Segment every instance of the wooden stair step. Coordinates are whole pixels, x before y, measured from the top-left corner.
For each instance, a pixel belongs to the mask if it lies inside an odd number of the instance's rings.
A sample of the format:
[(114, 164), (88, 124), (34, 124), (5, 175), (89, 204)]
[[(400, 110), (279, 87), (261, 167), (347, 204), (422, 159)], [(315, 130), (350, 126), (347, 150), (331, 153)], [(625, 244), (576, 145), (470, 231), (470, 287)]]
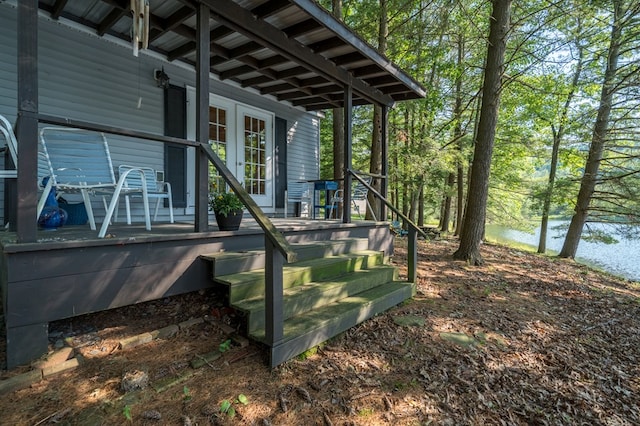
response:
[[(415, 284), (395, 281), (383, 284), (353, 296), (345, 298), (307, 313), (287, 319), (284, 323), (284, 339), (271, 349), (271, 366), (275, 366), (333, 337), (366, 320), (397, 305), (415, 294)], [(264, 329), (256, 331), (249, 336), (253, 339), (263, 342), (265, 338)]]
[[(344, 298), (352, 296), (388, 282), (397, 279), (397, 268), (387, 265), (379, 265), (368, 269), (356, 271), (334, 280), (313, 282), (285, 289), (283, 297), (283, 319), (287, 319), (324, 306)], [(265, 301), (263, 296), (255, 298), (246, 299), (233, 304), (233, 307), (245, 313), (248, 333), (264, 327), (265, 323)]]
[[(286, 265), (283, 271), (283, 287), (287, 288), (312, 282), (326, 280), (342, 276), (351, 272), (383, 264), (384, 258), (384, 253), (375, 251), (364, 251), (360, 252), (343, 254), (339, 256), (311, 259)], [(222, 276), (215, 276), (215, 282), (229, 287), (229, 303), (233, 304), (241, 300), (264, 296), (265, 277), (264, 268)]]
[[(238, 252), (219, 252), (201, 255), (200, 258), (213, 263), (213, 276), (220, 276), (249, 271), (256, 269), (263, 269), (265, 265), (265, 253), (263, 249), (257, 249)], [(365, 238), (346, 238), (333, 241), (320, 241), (308, 243), (295, 243), (291, 244), (298, 257), (298, 261), (329, 256), (335, 256), (347, 253), (356, 252), (367, 250), (369, 241)]]

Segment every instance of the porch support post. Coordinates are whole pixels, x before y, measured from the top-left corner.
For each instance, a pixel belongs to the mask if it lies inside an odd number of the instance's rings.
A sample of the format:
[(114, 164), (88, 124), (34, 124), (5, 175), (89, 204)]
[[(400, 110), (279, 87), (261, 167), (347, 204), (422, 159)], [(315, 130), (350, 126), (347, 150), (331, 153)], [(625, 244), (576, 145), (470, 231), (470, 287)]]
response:
[[(210, 60), (210, 8), (200, 3), (197, 10), (197, 16), (196, 83), (196, 141), (204, 144), (208, 143), (209, 135), (209, 82)], [(196, 195), (195, 200), (195, 232), (203, 232), (208, 230), (208, 161), (201, 149), (196, 149), (195, 186)]]
[[(389, 172), (388, 153), (388, 123), (389, 113), (387, 105), (381, 105), (381, 143), (382, 147), (381, 152), (382, 161), (381, 168), (381, 172), (382, 176), (380, 184), (380, 192), (386, 200), (388, 193)], [(379, 199), (380, 210), (378, 218), (382, 221), (386, 220), (386, 204)]]
[(344, 89), (344, 166), (344, 186), (343, 209), (343, 223), (351, 223), (351, 186), (352, 178), (351, 174), (352, 162), (352, 109), (353, 93), (351, 85), (347, 85)]
[(276, 249), (272, 241), (267, 237), (265, 237), (265, 336), (267, 345), (273, 348), (279, 344), (283, 338), (283, 323), (284, 319), (283, 312), (283, 275), (284, 257), (280, 251)]
[(408, 269), (408, 282), (416, 283), (417, 277), (417, 229), (413, 226), (409, 226), (407, 238), (408, 238), (408, 249), (407, 247), (408, 263), (407, 267)]
[(38, 140), (38, 10), (38, 0), (20, 0), (18, 4), (17, 18), (18, 38), (17, 48), (18, 54), (18, 74), (17, 78), (18, 92), (18, 126), (17, 130), (18, 150), (17, 180), (16, 189), (17, 196), (14, 205), (16, 209), (14, 216), (18, 242), (23, 243), (37, 241), (37, 162)]

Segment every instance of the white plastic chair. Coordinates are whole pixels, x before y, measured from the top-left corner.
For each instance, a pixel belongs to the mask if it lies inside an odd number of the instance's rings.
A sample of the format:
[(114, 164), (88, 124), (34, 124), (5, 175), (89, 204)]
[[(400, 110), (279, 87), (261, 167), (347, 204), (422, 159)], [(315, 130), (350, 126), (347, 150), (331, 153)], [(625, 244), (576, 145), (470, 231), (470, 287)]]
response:
[[(127, 165), (120, 165), (118, 168), (119, 175), (126, 174), (125, 187), (130, 189), (137, 188), (142, 188), (143, 184), (142, 175), (144, 175), (146, 184), (146, 195), (148, 199), (156, 198), (156, 202), (153, 220), (156, 222), (160, 203), (163, 199), (167, 199), (169, 205), (170, 223), (174, 223), (174, 221), (171, 186), (169, 182), (162, 182), (157, 180), (157, 173), (153, 168), (147, 167), (139, 167)], [(127, 219), (127, 224), (131, 224), (130, 202), (129, 197), (142, 197), (141, 193), (125, 194), (125, 200)], [(126, 173), (130, 170), (136, 170), (139, 172), (130, 173)]]
[[(17, 141), (11, 125), (9, 121), (4, 117), (0, 114), (0, 133), (3, 137), (6, 143), (6, 147), (9, 151), (13, 161), (14, 167), (17, 167)], [(17, 178), (17, 169), (11, 170), (0, 170), (0, 178)]]
[(286, 198), (284, 209), (284, 217), (287, 218), (288, 203), (300, 203), (300, 211), (301, 217), (304, 210), (303, 206), (306, 206), (308, 216), (310, 216), (313, 192), (313, 183), (304, 181), (290, 181), (287, 183)]
[(143, 198), (146, 230), (151, 230), (146, 180), (144, 174), (140, 173), (143, 185), (137, 188), (127, 188), (124, 184), (129, 173), (141, 172), (139, 168), (127, 170), (116, 180), (107, 141), (104, 134), (77, 129), (46, 127), (40, 131), (40, 141), (50, 178), (41, 197), (38, 205), (43, 204), (49, 192), (50, 187), (55, 186), (59, 192), (80, 192), (84, 202), (91, 229), (96, 231), (96, 226), (90, 196), (94, 195), (103, 196), (110, 196), (110, 201), (106, 209), (105, 217), (98, 234), (98, 238), (104, 238), (120, 196), (137, 193), (141, 193)]
[[(17, 140), (11, 125), (9, 121), (0, 114), (0, 133), (3, 137), (6, 143), (6, 147), (10, 153), (14, 166), (18, 166), (17, 153)], [(45, 155), (41, 151), (38, 154), (38, 171), (37, 175), (38, 189), (41, 190), (47, 190), (47, 195), (52, 185), (48, 182), (43, 186), (43, 178), (49, 176), (49, 171)], [(0, 178), (17, 178), (17, 169), (12, 169), (10, 170), (0, 170)], [(41, 197), (37, 206), (36, 220), (39, 217), (44, 207), (46, 197)], [(56, 195), (61, 196), (60, 191)]]
[[(354, 179), (354, 182), (352, 186), (351, 197), (351, 201), (353, 208), (360, 217), (360, 218), (364, 218), (360, 211), (360, 206), (358, 202), (364, 200), (375, 221), (377, 221), (375, 213), (368, 199), (368, 188), (358, 181)], [(338, 189), (334, 194), (331, 200), (331, 213), (337, 212), (336, 204), (338, 205), (342, 205), (344, 198), (344, 189)], [(371, 184), (371, 178), (369, 177), (364, 179), (367, 184)]]

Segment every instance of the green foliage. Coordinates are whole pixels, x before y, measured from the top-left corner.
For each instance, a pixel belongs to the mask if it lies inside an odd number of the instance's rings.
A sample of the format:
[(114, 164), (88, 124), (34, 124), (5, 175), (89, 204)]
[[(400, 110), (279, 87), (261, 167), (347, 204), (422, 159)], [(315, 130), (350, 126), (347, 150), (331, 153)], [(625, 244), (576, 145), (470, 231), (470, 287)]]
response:
[(231, 346), (232, 342), (229, 338), (228, 340), (226, 340), (219, 345), (219, 351), (222, 353), (226, 352), (231, 349)]
[(126, 420), (130, 422), (132, 421), (131, 408), (131, 406), (129, 405), (125, 405), (122, 412)]
[[(531, 218), (540, 216), (548, 184), (552, 144), (561, 126), (563, 133), (559, 151), (557, 173), (551, 197), (551, 214), (568, 216), (572, 214), (591, 140), (607, 57), (612, 13), (610, 2), (584, 2), (570, 0), (562, 7), (552, 4), (541, 7), (538, 1), (514, 2), (490, 177), (487, 217), (489, 221), (504, 223), (523, 229), (531, 227)], [(414, 2), (386, 0), (387, 31), (385, 55), (404, 69), (426, 88), (426, 98), (396, 104), (389, 112), (389, 194), (396, 206), (415, 218), (419, 209), (428, 217), (440, 217), (444, 196), (457, 197), (457, 191), (446, 184), (448, 177), (460, 167), (464, 175), (462, 186), (465, 191), (472, 157), (485, 58), (491, 2), (472, 0), (464, 2), (445, 0)], [(640, 108), (640, 96), (635, 84), (640, 66), (637, 57), (640, 41), (629, 26), (622, 35), (625, 45), (621, 58), (627, 78), (620, 77), (610, 125), (610, 135), (600, 170), (601, 176), (590, 207), (592, 219), (628, 223), (640, 221), (640, 161), (636, 111)], [(343, 0), (344, 21), (373, 46), (378, 46), (380, 0)], [(359, 106), (353, 109), (353, 169), (368, 170), (372, 136), (371, 107)], [(321, 120), (321, 177), (333, 178), (332, 145), (332, 111), (326, 111), (326, 118)], [(637, 22), (639, 13), (630, 0), (621, 2), (629, 22)], [(580, 79), (573, 79), (580, 51), (584, 55)], [(422, 190), (424, 205), (416, 206)], [(322, 4), (330, 10), (331, 0), (323, 0)]]
[(225, 399), (221, 402), (219, 410), (222, 413), (227, 415), (231, 418), (235, 417), (236, 413), (231, 401)]
[(236, 414), (236, 410), (233, 404), (237, 404), (248, 405), (249, 401), (247, 397), (243, 394), (239, 394), (237, 398), (233, 402), (226, 399), (221, 402), (219, 409), (221, 413), (226, 415), (231, 418), (234, 418)]
[(209, 198), (209, 206), (211, 210), (226, 217), (233, 212), (242, 211), (244, 208), (244, 206), (238, 197), (234, 192), (218, 192), (214, 193), (210, 193)]
[(183, 389), (183, 400), (184, 402), (188, 402), (191, 401), (192, 397), (190, 390), (187, 386), (184, 386)]

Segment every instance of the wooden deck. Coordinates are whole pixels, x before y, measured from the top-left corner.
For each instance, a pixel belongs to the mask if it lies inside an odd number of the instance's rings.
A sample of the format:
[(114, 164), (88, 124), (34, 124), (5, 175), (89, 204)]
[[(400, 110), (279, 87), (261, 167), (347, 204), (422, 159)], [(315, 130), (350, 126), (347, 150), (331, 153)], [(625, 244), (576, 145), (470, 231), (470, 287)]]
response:
[[(131, 225), (113, 224), (108, 231), (109, 238), (97, 239), (97, 231), (91, 231), (88, 226), (71, 226), (52, 231), (39, 230), (37, 243), (17, 244), (15, 233), (1, 231), (2, 257), (0, 280), (7, 340), (7, 365), (13, 367), (40, 356), (48, 347), (48, 322), (83, 314), (119, 307), (212, 287), (210, 265), (201, 259), (200, 255), (225, 251), (238, 251), (264, 248), (264, 233), (251, 218), (245, 218), (239, 231), (219, 231), (212, 225), (210, 232), (194, 233), (192, 223), (153, 224), (151, 231), (146, 231), (143, 224)], [(324, 221), (295, 218), (285, 219), (272, 219), (275, 225), (290, 243), (337, 240), (343, 238), (368, 238), (370, 250), (384, 251), (389, 256), (393, 249), (393, 239), (386, 223), (363, 221), (346, 224), (336, 221)]]

